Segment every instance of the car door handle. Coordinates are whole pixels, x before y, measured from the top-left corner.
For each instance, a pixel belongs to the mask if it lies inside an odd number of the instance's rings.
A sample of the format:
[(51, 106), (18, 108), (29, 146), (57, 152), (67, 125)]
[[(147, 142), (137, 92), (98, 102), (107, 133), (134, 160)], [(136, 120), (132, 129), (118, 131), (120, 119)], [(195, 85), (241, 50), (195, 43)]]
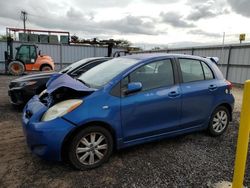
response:
[(211, 85), (207, 88), (211, 91), (213, 91), (217, 89), (217, 86), (215, 85)]
[(170, 91), (172, 92), (168, 93), (168, 96), (171, 97), (178, 97), (180, 94), (176, 91)]

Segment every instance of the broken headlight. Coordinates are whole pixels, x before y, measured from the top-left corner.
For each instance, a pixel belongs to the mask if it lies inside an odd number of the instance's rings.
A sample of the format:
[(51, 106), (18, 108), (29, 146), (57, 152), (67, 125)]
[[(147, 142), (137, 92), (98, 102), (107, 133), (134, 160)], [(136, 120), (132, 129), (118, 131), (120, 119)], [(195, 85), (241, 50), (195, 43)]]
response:
[(42, 117), (41, 121), (49, 121), (54, 119), (58, 117), (60, 117), (72, 111), (78, 107), (83, 101), (79, 99), (72, 99), (68, 100), (62, 101), (56, 104), (47, 110)]

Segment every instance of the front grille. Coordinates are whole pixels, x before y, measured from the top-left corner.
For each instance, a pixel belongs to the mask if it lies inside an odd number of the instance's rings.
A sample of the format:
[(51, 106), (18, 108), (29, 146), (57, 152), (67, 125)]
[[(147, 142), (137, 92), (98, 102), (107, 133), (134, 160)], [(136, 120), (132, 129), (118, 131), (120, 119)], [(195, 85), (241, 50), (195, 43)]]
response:
[(12, 103), (16, 103), (17, 105), (17, 103), (22, 102), (23, 98), (23, 95), (21, 91), (13, 91), (9, 90), (8, 93), (12, 102)]

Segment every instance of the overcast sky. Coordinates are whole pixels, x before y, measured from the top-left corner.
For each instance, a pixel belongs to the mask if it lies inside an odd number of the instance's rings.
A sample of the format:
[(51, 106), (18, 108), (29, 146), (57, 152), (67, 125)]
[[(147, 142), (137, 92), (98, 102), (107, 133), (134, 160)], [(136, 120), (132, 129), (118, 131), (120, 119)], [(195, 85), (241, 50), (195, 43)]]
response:
[(71, 35), (75, 34), (83, 38), (90, 38), (97, 37), (101, 39), (115, 38), (116, 39), (126, 39), (135, 44), (143, 44), (164, 45), (173, 44), (206, 43), (221, 42), (223, 32), (228, 34), (250, 33), (250, 0), (168, 0), (66, 0), (44, 0), (40, 1), (34, 0), (6, 0), (8, 1), (1, 0), (0, 5), (1, 9), (0, 14), (0, 33), (5, 34), (5, 27), (24, 27), (20, 18), (20, 11), (24, 10), (28, 12), (27, 28), (36, 29), (63, 30), (70, 31)]

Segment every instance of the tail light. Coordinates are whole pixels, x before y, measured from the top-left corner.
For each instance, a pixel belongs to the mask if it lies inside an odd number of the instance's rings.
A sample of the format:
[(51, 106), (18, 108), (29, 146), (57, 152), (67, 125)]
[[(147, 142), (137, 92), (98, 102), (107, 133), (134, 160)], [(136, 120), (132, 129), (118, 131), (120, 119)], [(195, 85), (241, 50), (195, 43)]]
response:
[(233, 86), (233, 85), (230, 81), (226, 80), (228, 86), (227, 89), (232, 90)]

